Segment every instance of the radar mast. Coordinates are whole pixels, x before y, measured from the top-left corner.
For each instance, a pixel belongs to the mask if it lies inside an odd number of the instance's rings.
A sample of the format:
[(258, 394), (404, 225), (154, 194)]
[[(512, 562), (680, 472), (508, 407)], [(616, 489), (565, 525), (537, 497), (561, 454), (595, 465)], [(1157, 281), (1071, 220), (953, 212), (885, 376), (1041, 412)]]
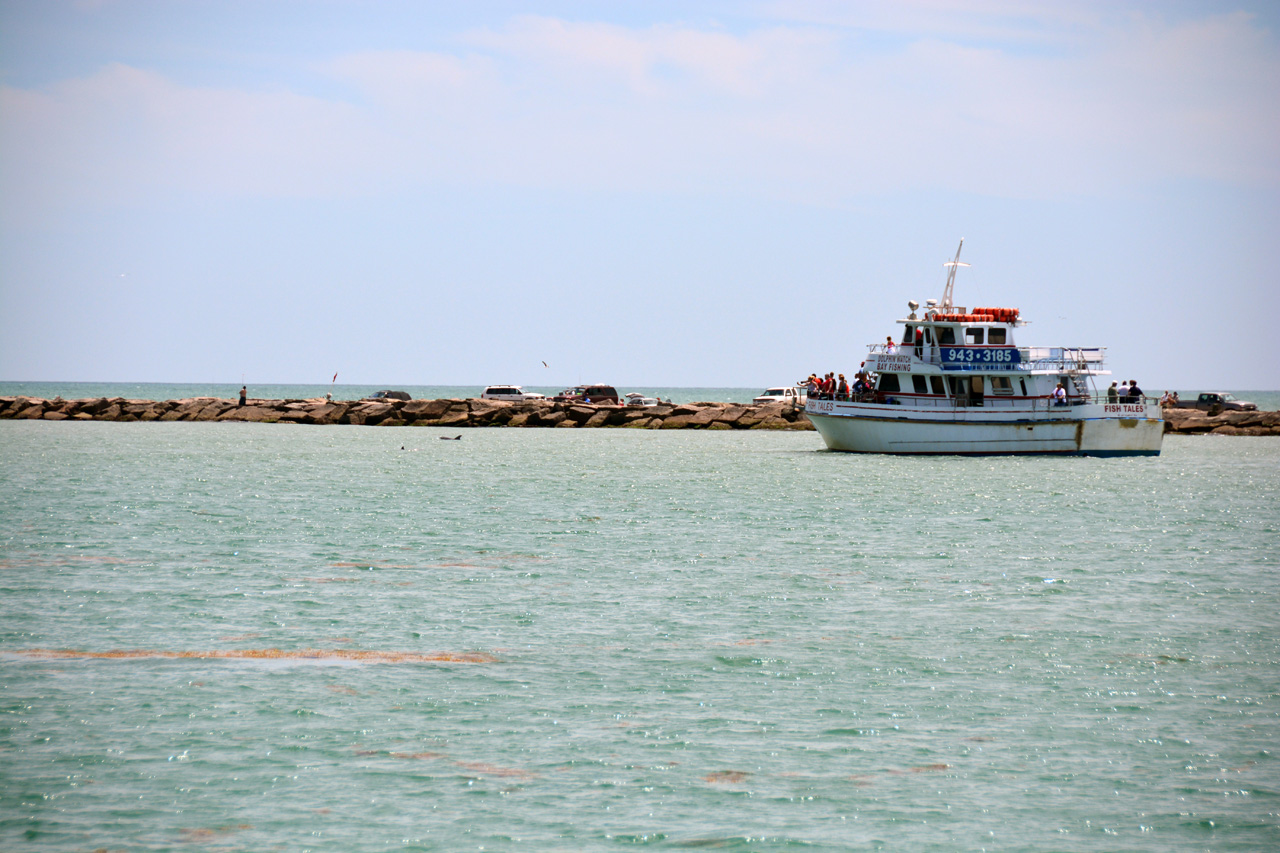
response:
[(953, 303), (952, 299), (955, 275), (958, 267), (967, 267), (971, 265), (958, 261), (963, 244), (963, 237), (958, 247), (954, 261), (944, 263), (944, 267), (948, 267), (949, 271), (943, 296), (939, 308), (945, 311), (953, 308)]

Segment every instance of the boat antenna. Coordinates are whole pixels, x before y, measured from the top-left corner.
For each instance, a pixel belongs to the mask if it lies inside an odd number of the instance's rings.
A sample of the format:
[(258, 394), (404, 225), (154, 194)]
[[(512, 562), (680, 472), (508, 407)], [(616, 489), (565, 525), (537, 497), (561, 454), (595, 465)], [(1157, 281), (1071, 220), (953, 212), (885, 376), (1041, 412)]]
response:
[(949, 271), (943, 297), (939, 307), (945, 309), (949, 309), (953, 307), (952, 296), (956, 271), (959, 266), (967, 267), (971, 265), (958, 261), (963, 244), (963, 238), (961, 238), (954, 261), (944, 263), (944, 267), (948, 267)]

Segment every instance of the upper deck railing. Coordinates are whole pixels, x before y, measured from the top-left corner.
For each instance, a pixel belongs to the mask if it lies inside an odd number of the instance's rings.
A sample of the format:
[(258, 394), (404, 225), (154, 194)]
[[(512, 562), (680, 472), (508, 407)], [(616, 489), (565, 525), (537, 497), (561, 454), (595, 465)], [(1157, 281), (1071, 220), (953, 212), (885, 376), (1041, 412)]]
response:
[(1158, 398), (1144, 395), (1139, 398), (1110, 399), (1106, 392), (1070, 393), (1060, 405), (1050, 397), (1027, 398), (988, 393), (979, 397), (965, 395), (957, 396), (871, 391), (867, 392), (825, 396), (820, 394), (808, 397), (809, 401), (833, 400), (837, 402), (870, 403), (897, 405), (915, 408), (957, 408), (1014, 409), (1022, 411), (1070, 414), (1075, 407), (1097, 404), (1103, 404), (1136, 408), (1124, 410), (1136, 415), (1141, 414), (1136, 407), (1146, 408), (1158, 404)]
[(873, 354), (913, 356), (925, 364), (937, 365), (944, 370), (953, 371), (1094, 372), (1102, 372), (1105, 362), (1105, 348), (1027, 347), (996, 345), (950, 345), (926, 344), (915, 346), (910, 344), (894, 345), (887, 344), (870, 344), (869, 351)]

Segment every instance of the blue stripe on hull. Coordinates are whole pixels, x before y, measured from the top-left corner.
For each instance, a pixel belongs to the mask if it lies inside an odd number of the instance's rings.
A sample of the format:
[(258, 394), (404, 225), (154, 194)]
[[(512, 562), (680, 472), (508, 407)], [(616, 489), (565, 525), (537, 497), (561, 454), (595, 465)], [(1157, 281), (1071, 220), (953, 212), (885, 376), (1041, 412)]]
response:
[(1032, 450), (1006, 451), (869, 451), (843, 450), (826, 447), (826, 452), (873, 455), (924, 456), (957, 456), (980, 457), (1005, 456), (1051, 456), (1112, 458), (1134, 456), (1160, 456), (1160, 450), (1106, 450), (1086, 451), (1072, 450), (1068, 451)]

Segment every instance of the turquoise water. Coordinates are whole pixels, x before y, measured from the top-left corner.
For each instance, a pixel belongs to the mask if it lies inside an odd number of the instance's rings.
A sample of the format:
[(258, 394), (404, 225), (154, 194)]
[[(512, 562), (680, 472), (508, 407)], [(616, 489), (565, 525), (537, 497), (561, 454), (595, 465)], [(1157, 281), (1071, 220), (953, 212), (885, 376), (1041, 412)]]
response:
[(816, 433), (500, 429), (457, 431), (210, 423), (68, 423), (0, 421), (0, 848), (7, 850), (851, 850), (1255, 851), (1280, 848), (1280, 631), (1280, 440), (1169, 436), (1157, 459), (901, 459), (826, 453)]

